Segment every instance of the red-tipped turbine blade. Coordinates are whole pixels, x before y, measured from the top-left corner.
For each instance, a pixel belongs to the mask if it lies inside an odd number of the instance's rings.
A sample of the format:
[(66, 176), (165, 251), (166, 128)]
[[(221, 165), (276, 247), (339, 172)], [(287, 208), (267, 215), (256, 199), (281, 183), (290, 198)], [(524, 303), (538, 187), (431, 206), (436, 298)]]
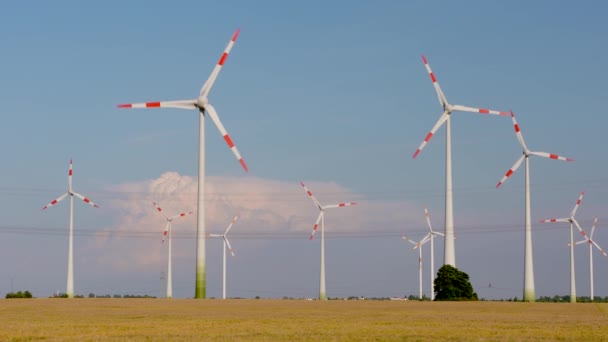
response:
[(178, 100), (176, 101), (160, 101), (152, 102), (138, 103), (120, 104), (116, 106), (119, 108), (131, 108), (135, 109), (148, 108), (167, 108), (190, 109), (196, 109), (196, 100)]
[(445, 111), (440, 117), (432, 129), (427, 135), (423, 141), (413, 155), (412, 159), (415, 159), (422, 150), (430, 140), (439, 128), (444, 122), (448, 120), (449, 116)]
[(248, 172), (248, 168), (238, 150), (218, 117), (217, 113), (212, 105), (209, 104), (205, 106), (205, 109), (216, 126), (220, 132), (224, 139), (236, 158), (239, 162), (245, 171)]
[(522, 155), (510, 169), (506, 172), (505, 176), (497, 183), (496, 187), (497, 189), (514, 173), (521, 165), (523, 161), (526, 156), (524, 155)]
[(232, 38), (228, 44), (209, 77), (202, 87), (200, 91), (200, 96), (206, 97), (209, 93), (227, 58), (240, 32), (240, 29), (237, 29), (235, 33), (233, 34)]
[(48, 204), (43, 207), (42, 210), (44, 210), (50, 207), (55, 205), (64, 199), (68, 194), (69, 193), (66, 193), (55, 199)]
[(90, 200), (89, 198), (83, 196), (83, 195), (74, 192), (73, 195), (79, 198), (85, 202), (85, 203), (89, 204), (94, 207), (97, 208), (99, 208), (99, 206), (91, 201)]

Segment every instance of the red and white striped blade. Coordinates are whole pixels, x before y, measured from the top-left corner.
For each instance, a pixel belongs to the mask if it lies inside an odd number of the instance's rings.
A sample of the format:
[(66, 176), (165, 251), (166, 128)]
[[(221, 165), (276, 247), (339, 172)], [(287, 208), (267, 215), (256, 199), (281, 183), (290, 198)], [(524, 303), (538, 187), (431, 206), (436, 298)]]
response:
[(429, 212), (427, 208), (424, 209), (425, 213), (425, 216), (428, 228), (429, 228), (430, 232), (434, 233), (433, 232), (430, 217), (430, 216)]
[(471, 112), (473, 113), (486, 114), (504, 116), (511, 116), (511, 112), (493, 110), (491, 109), (482, 108), (478, 108), (461, 105), (452, 105), (452, 110), (457, 111)]
[(515, 133), (519, 143), (523, 147), (524, 151), (528, 151), (528, 149), (525, 143), (524, 139), (517, 121), (516, 121), (514, 113), (512, 111), (510, 112), (514, 128)]
[(318, 228), (319, 224), (319, 223), (321, 220), (323, 215), (323, 211), (321, 211), (313, 227), (312, 233), (311, 234), (309, 240), (312, 240)]
[(226, 244), (232, 256), (235, 256), (233, 249), (230, 244), (229, 241), (225, 235), (223, 237), (224, 241)]
[(232, 38), (228, 44), (218, 62), (207, 80), (202, 87), (200, 91), (200, 96), (206, 97), (209, 93), (217, 77), (229, 54), (240, 32), (240, 29), (237, 29), (235, 33), (233, 34)]
[(594, 238), (593, 237), (594, 232), (598, 221), (598, 217), (595, 217), (594, 222), (591, 229), (590, 235), (590, 239)]
[(322, 206), (320, 203), (312, 193), (301, 180), (300, 183), (300, 184), (304, 189), (309, 197), (313, 202), (316, 205), (320, 208), (322, 208)]
[(86, 203), (91, 205), (92, 206), (96, 208), (99, 208), (99, 206), (91, 201), (90, 200), (90, 199), (78, 193), (75, 193), (74, 191), (73, 195), (79, 198), (85, 202)]
[(335, 204), (325, 206), (322, 208), (327, 209), (343, 207), (352, 206), (358, 204), (355, 202), (347, 202), (343, 203)]
[(449, 115), (445, 111), (440, 117), (432, 129), (427, 135), (423, 141), (413, 155), (412, 159), (415, 159), (422, 150), (430, 140), (442, 124), (449, 119)]
[(175, 219), (181, 217), (187, 216), (193, 214), (193, 212), (191, 211), (189, 212), (184, 212), (173, 216), (169, 219)]
[(542, 223), (552, 223), (556, 222), (569, 223), (570, 221), (570, 219), (568, 218), (550, 218), (552, 219), (547, 219), (539, 221)]
[(165, 243), (164, 242), (167, 237), (170, 225), (171, 224), (170, 221), (167, 221), (166, 227), (164, 231), (163, 232), (163, 237), (161, 243)]
[(52, 201), (48, 204), (43, 207), (42, 210), (44, 210), (50, 207), (55, 205), (64, 199), (68, 194), (69, 193), (64, 193), (64, 194), (57, 198)]
[(526, 156), (524, 155), (522, 155), (515, 163), (506, 173), (501, 180), (497, 183), (496, 187), (497, 189), (514, 173), (521, 165)]
[(577, 221), (578, 220), (572, 219), (573, 222), (575, 226), (578, 230), (581, 235), (585, 240), (590, 241), (589, 238), (584, 230), (582, 229)]
[(232, 226), (235, 224), (238, 219), (238, 215), (236, 216), (235, 216), (225, 231), (224, 235), (227, 235)]
[(574, 208), (573, 209), (570, 215), (571, 218), (575, 218), (574, 217), (581, 203), (585, 193), (584, 190), (579, 196), (579, 198), (578, 198)]
[(72, 186), (73, 168), (73, 164), (72, 159), (70, 159), (70, 163), (69, 168), (68, 175), (69, 191), (72, 191)]
[(570, 162), (574, 161), (573, 159), (558, 155), (544, 152), (530, 152), (531, 155), (552, 159), (565, 161)]
[(402, 235), (402, 239), (409, 242), (414, 245), (417, 245), (417, 243), (411, 239), (407, 237)]
[(195, 100), (178, 100), (174, 101), (162, 101), (139, 103), (134, 103), (122, 104), (116, 106), (119, 108), (131, 108), (135, 109), (148, 108), (167, 108), (190, 109), (197, 109)]
[(248, 168), (244, 160), (237, 149), (220, 120), (213, 106), (209, 104), (205, 105), (205, 110), (209, 115), (212, 120), (220, 132), (229, 147), (245, 171), (248, 172)]
[(425, 56), (421, 54), (422, 60), (431, 80), (436, 91), (440, 105), (445, 108), (445, 107), (448, 103), (446, 98), (440, 87), (436, 78)]
[(153, 204), (155, 207), (157, 211), (157, 212), (161, 213), (165, 218), (169, 219), (169, 217), (165, 214), (160, 206), (155, 202), (153, 202)]

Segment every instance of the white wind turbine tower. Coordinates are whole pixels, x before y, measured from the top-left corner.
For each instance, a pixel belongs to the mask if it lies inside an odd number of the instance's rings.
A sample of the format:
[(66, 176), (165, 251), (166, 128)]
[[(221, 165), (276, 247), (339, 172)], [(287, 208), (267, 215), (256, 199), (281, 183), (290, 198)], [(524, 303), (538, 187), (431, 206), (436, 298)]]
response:
[(172, 224), (174, 219), (188, 215), (192, 215), (192, 212), (182, 213), (170, 217), (165, 214), (160, 206), (155, 202), (153, 203), (157, 211), (163, 215), (167, 221), (165, 230), (163, 232), (163, 237), (162, 242), (163, 244), (168, 235), (168, 255), (167, 278), (167, 289), (166, 298), (172, 298)]
[(533, 261), (532, 246), (530, 196), (529, 161), (529, 156), (535, 156), (571, 162), (572, 159), (544, 152), (534, 152), (529, 150), (526, 145), (518, 124), (513, 113), (511, 112), (512, 121), (517, 139), (523, 149), (523, 154), (496, 185), (497, 190), (520, 166), (525, 158), (526, 163), (525, 176), (525, 244), (524, 267), (524, 281), (523, 300), (530, 302), (535, 301), (535, 289), (534, 280)]
[(584, 243), (588, 243), (589, 247), (589, 257), (590, 279), (590, 295), (592, 302), (594, 299), (594, 278), (593, 259), (593, 255), (592, 251), (594, 245), (603, 255), (608, 257), (608, 253), (601, 248), (593, 239), (594, 232), (597, 224), (598, 219), (599, 218), (595, 217), (593, 225), (589, 237), (579, 241), (574, 244), (577, 245)]
[(91, 205), (96, 208), (99, 206), (92, 202), (86, 197), (78, 193), (74, 192), (72, 187), (73, 165), (71, 158), (70, 161), (68, 176), (68, 192), (55, 199), (41, 209), (44, 210), (55, 205), (61, 201), (67, 196), (70, 195), (69, 229), (68, 263), (67, 278), (66, 295), (70, 298), (74, 298), (74, 288), (73, 265), (73, 222), (74, 200), (74, 196), (78, 197), (86, 203)]
[(324, 231), (324, 218), (325, 210), (327, 209), (343, 207), (355, 205), (355, 202), (348, 202), (323, 206), (305, 185), (303, 182), (300, 182), (301, 186), (303, 187), (307, 194), (320, 211), (319, 215), (316, 221), (309, 239), (312, 240), (315, 233), (316, 232), (320, 221), (321, 223), (321, 252), (320, 275), (320, 287), (319, 300), (326, 300), (325, 271), (325, 264)]
[(423, 237), (419, 242), (416, 242), (412, 240), (405, 236), (402, 236), (403, 239), (413, 244), (414, 244), (413, 250), (414, 249), (418, 249), (419, 255), (419, 299), (422, 299), (423, 295), (422, 290), (422, 246), (426, 243), (431, 239), (431, 233), (429, 233)]
[(431, 253), (431, 269), (430, 267), (431, 273), (431, 292), (430, 292), (432, 302), (434, 299), (434, 281), (435, 277), (434, 254), (434, 239), (435, 235), (444, 236), (444, 234), (433, 230), (432, 227), (430, 219), (430, 215), (427, 208), (425, 208), (425, 215), (427, 223), (429, 230), (430, 241)]
[(452, 176), (451, 145), (451, 125), (450, 121), (451, 113), (455, 111), (460, 111), (484, 114), (488, 114), (504, 116), (509, 116), (508, 112), (450, 104), (441, 89), (434, 74), (431, 69), (427, 60), (423, 54), (422, 59), (436, 91), (440, 105), (443, 107), (443, 113), (413, 155), (415, 159), (422, 150), (441, 126), (446, 122), (446, 177), (445, 181), (446, 185), (445, 210), (445, 228), (444, 263), (455, 267), (456, 263), (455, 259), (454, 236), (453, 209)]
[(577, 210), (580, 205), (585, 192), (583, 191), (579, 197), (574, 208), (570, 214), (569, 218), (564, 218), (554, 219), (556, 218), (541, 220), (540, 222), (546, 223), (547, 222), (557, 222), (570, 223), (570, 302), (576, 302), (576, 289), (575, 276), (574, 253), (574, 245), (573, 226), (576, 226), (580, 233), (587, 239), (586, 234), (582, 229), (576, 220), (575, 215)]
[(205, 166), (204, 127), (204, 118), (207, 113), (217, 127), (229, 147), (246, 172), (248, 171), (247, 166), (220, 120), (215, 109), (208, 101), (208, 96), (221, 69), (241, 30), (237, 30), (232, 37), (214, 69), (209, 77), (200, 90), (199, 96), (195, 99), (185, 100), (124, 104), (118, 105), (118, 108), (172, 108), (198, 110), (200, 114), (199, 117), (199, 154), (198, 177), (197, 216), (197, 247), (195, 289), (195, 298), (205, 298), (206, 294), (205, 239), (205, 212), (204, 208)]
[(227, 238), (227, 235), (229, 231), (238, 218), (238, 216), (235, 216), (223, 234), (211, 234), (208, 236), (212, 237), (223, 238), (223, 286), (222, 299), (226, 299), (226, 248), (227, 246), (232, 256), (235, 255), (233, 250)]

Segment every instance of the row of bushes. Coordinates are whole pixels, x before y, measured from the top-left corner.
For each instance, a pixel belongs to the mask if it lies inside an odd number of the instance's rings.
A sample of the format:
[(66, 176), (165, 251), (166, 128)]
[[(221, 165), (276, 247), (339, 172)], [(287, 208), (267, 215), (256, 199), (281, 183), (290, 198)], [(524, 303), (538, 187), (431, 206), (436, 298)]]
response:
[(10, 292), (6, 294), (5, 298), (9, 299), (16, 298), (33, 298), (31, 292), (27, 291), (21, 292), (23, 291), (19, 291), (15, 293), (14, 292)]

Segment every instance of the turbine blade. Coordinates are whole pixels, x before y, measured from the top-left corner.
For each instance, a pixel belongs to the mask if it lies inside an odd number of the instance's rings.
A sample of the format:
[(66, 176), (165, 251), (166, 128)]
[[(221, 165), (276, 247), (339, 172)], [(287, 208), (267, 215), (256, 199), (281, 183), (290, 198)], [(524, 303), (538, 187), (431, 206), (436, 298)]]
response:
[[(590, 240), (581, 240), (576, 242), (575, 241), (575, 245), (577, 245), (585, 243), (591, 243)], [(569, 243), (568, 245), (570, 245)]]
[(531, 155), (552, 159), (565, 161), (570, 162), (574, 161), (573, 159), (558, 155), (544, 152), (530, 152)]
[(590, 235), (590, 239), (593, 239), (593, 235), (598, 221), (598, 217), (595, 217), (594, 222), (592, 226)]
[(197, 109), (195, 100), (178, 100), (174, 101), (162, 101), (139, 103), (134, 103), (122, 104), (116, 106), (119, 108), (131, 108), (135, 109), (146, 108), (167, 108), (190, 109)]
[(568, 218), (550, 218), (552, 219), (547, 219), (539, 221), (542, 223), (556, 223), (554, 222), (569, 223), (570, 221), (570, 219)]
[(170, 223), (170, 221), (167, 221), (166, 227), (164, 231), (163, 232), (163, 237), (161, 243), (161, 244), (164, 243), (165, 240), (168, 234)]
[(230, 52), (240, 32), (240, 29), (237, 29), (224, 51), (218, 62), (214, 68), (211, 74), (200, 90), (200, 96), (207, 97), (218, 75)]
[(183, 217), (193, 214), (193, 211), (189, 211), (191, 212), (184, 212), (173, 216), (169, 219), (175, 219), (181, 217)]
[(427, 135), (422, 142), (419, 147), (414, 153), (412, 158), (415, 159), (422, 150), (430, 140), (442, 124), (446, 122), (449, 117), (449, 116), (445, 111), (440, 117), (432, 129)]
[(210, 103), (205, 106), (205, 111), (207, 112), (214, 123), (220, 132), (229, 147), (245, 171), (248, 172), (248, 168), (244, 160), (237, 149), (220, 120), (214, 108)]
[(496, 115), (503, 116), (511, 116), (510, 112), (493, 110), (492, 109), (478, 108), (461, 105), (452, 105), (452, 110), (457, 111), (470, 112), (475, 113)]
[(440, 105), (445, 108), (445, 106), (449, 104), (448, 103), (446, 98), (440, 87), (434, 74), (425, 56), (421, 54), (422, 60), (431, 80), (437, 94)]
[(497, 189), (514, 173), (521, 165), (523, 161), (526, 156), (524, 155), (522, 155), (515, 163), (506, 173), (501, 180), (497, 183), (496, 187)]
[(574, 208), (573, 209), (570, 215), (573, 219), (582, 201), (583, 197), (585, 193), (584, 191), (583, 191), (578, 198)]
[(225, 231), (224, 236), (228, 234), (229, 231), (233, 225), (237, 221), (239, 216), (237, 216), (239, 215), (235, 216)]
[(223, 237), (224, 241), (226, 244), (232, 256), (235, 256), (233, 249), (230, 244), (226, 236), (224, 235)]
[(89, 198), (83, 196), (83, 195), (74, 192), (73, 195), (79, 198), (85, 202), (85, 203), (89, 204), (94, 207), (97, 208), (99, 208), (99, 206), (91, 201), (90, 200)]
[(321, 204), (312, 193), (306, 186), (303, 182), (300, 182), (300, 184), (304, 189), (309, 197), (313, 202), (316, 205), (320, 208), (322, 208), (322, 206)]
[(608, 253), (597, 244), (594, 240), (590, 240), (592, 243), (603, 255), (608, 257)]
[(512, 120), (517, 139), (521, 146), (523, 147), (524, 151), (528, 151), (528, 149), (525, 143), (525, 141), (521, 132), (520, 127), (516, 121), (514, 113), (511, 111), (510, 115), (511, 115)]
[(69, 191), (72, 191), (72, 186), (73, 168), (73, 164), (72, 159), (70, 159), (70, 163), (69, 168), (68, 175)]
[(153, 205), (154, 205), (157, 211), (158, 212), (162, 214), (165, 218), (169, 219), (169, 217), (164, 213), (162, 209), (157, 203), (153, 201)]
[(431, 223), (430, 216), (429, 212), (427, 208), (424, 209), (425, 213), (425, 216), (427, 224), (428, 227), (431, 233), (434, 233), (432, 227)]
[(402, 239), (409, 242), (414, 245), (417, 245), (417, 243), (409, 238), (403, 235), (402, 234)]
[(323, 211), (321, 211), (313, 227), (312, 233), (311, 234), (309, 240), (312, 240), (318, 228), (319, 222), (320, 222), (323, 215)]
[(44, 210), (50, 207), (55, 205), (64, 199), (68, 194), (69, 193), (64, 193), (64, 194), (57, 198), (52, 201), (48, 204), (43, 207), (42, 210)]
[(324, 206), (323, 209), (327, 209), (343, 207), (356, 205), (358, 203), (354, 202), (347, 202), (343, 203), (335, 204)]
[(578, 220), (572, 219), (573, 222), (576, 227), (579, 231), (579, 232), (585, 240), (590, 241), (590, 240), (585, 231), (582, 229), (577, 221)]
[(421, 246), (430, 241), (431, 237), (431, 233), (429, 233), (417, 244), (420, 246)]

